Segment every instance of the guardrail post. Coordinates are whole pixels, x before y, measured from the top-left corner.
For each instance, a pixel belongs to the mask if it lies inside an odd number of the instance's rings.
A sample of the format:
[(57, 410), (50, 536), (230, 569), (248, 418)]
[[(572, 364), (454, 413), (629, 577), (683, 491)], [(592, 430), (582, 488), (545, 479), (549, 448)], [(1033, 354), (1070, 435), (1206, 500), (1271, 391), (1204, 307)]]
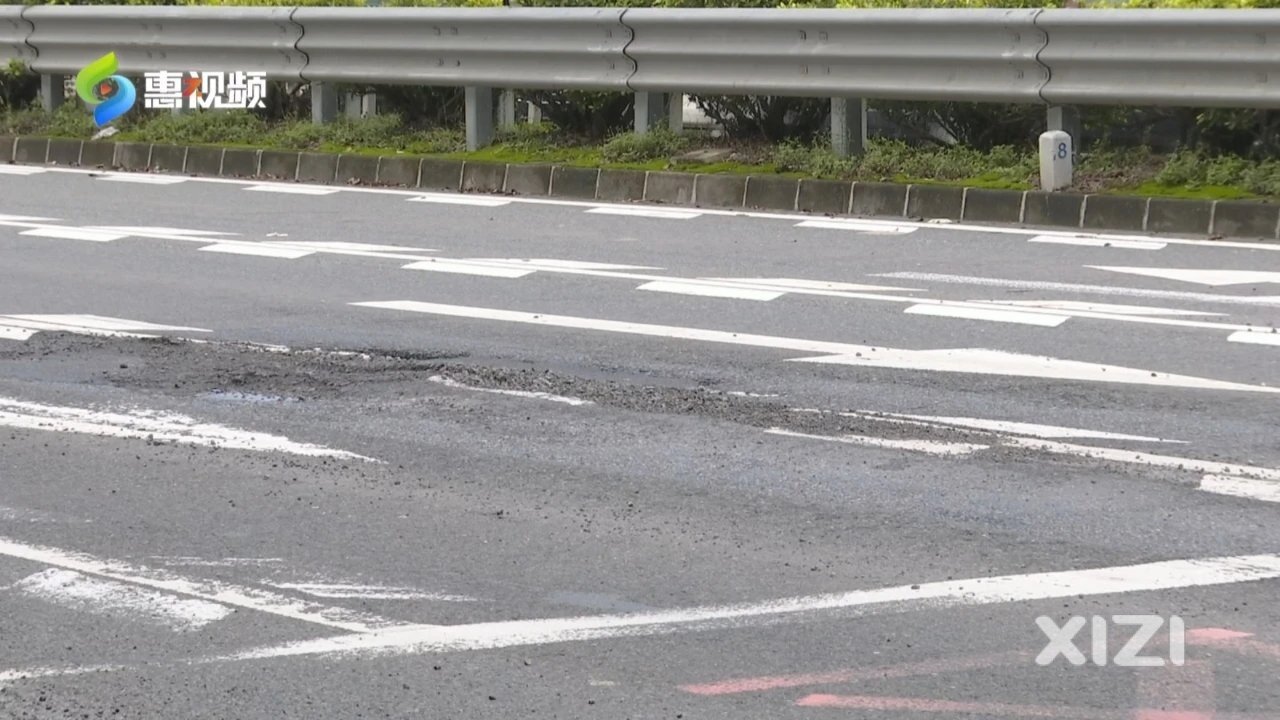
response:
[(683, 132), (684, 128), (684, 115), (685, 95), (682, 93), (672, 93), (668, 99), (668, 116), (667, 121), (669, 129), (674, 133), (679, 134)]
[(661, 127), (668, 111), (668, 103), (671, 97), (664, 93), (637, 92), (634, 99), (634, 131), (638, 134), (644, 134)]
[(543, 116), (541, 108), (532, 102), (527, 102), (527, 122), (530, 124), (537, 124), (542, 122)]
[(312, 82), (310, 87), (312, 119), (313, 123), (320, 124), (333, 121), (337, 117), (338, 102), (336, 91), (331, 83), (325, 82)]
[(1081, 141), (1082, 125), (1078, 108), (1071, 106), (1050, 106), (1047, 110), (1047, 131), (1062, 131), (1070, 135), (1078, 150)]
[(841, 157), (848, 157), (863, 154), (867, 143), (867, 124), (866, 120), (867, 108), (866, 100), (861, 98), (831, 98), (831, 134), (832, 152)]
[(514, 90), (510, 89), (504, 89), (499, 92), (498, 101), (498, 127), (502, 130), (509, 130), (515, 127), (516, 123), (516, 95)]
[(466, 148), (470, 151), (474, 151), (491, 144), (494, 134), (494, 111), (493, 88), (469, 86), (465, 88)]
[(61, 106), (66, 98), (64, 77), (60, 74), (55, 75), (41, 74), (40, 79), (40, 95), (42, 108), (46, 111), (53, 112)]

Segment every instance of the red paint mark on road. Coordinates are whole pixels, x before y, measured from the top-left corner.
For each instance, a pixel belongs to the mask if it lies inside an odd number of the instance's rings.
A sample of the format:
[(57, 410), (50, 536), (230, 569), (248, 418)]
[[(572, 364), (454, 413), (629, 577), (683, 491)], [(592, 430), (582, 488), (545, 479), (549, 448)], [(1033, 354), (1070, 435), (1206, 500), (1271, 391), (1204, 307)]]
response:
[(1201, 628), (1187, 631), (1185, 637), (1188, 642), (1197, 643), (1210, 643), (1228, 640), (1234, 640), (1252, 637), (1252, 633), (1237, 631), (1224, 628)]
[(1030, 661), (1031, 654), (1023, 652), (1009, 652), (998, 654), (926, 661), (873, 668), (845, 669), (823, 673), (803, 674), (734, 679), (711, 683), (684, 685), (680, 689), (693, 694), (712, 696), (809, 686), (907, 677), (984, 669)]
[(1137, 669), (1137, 701), (1145, 708), (1134, 711), (1133, 720), (1215, 720), (1215, 684), (1212, 666), (1204, 661), (1188, 661), (1183, 665), (1169, 665), (1162, 667)]
[(892, 710), (925, 713), (940, 713), (1029, 718), (1046, 718), (1054, 720), (1132, 720), (1132, 714), (1127, 711), (987, 702), (968, 702), (921, 698), (811, 694), (797, 701), (796, 706), (867, 710)]
[(1225, 649), (1239, 654), (1262, 658), (1280, 662), (1280, 645), (1265, 642), (1253, 639), (1253, 634), (1221, 628), (1192, 629), (1186, 633), (1186, 639), (1189, 644)]

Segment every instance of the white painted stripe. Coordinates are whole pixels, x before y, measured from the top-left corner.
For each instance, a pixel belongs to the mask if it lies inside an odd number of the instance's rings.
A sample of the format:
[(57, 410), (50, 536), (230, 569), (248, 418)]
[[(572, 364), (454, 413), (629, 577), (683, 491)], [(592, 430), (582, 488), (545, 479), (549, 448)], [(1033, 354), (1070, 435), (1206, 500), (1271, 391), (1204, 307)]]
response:
[(37, 314), (35, 315), (0, 315), (0, 323), (4, 323), (44, 330), (55, 330), (79, 332), (102, 331), (193, 332), (212, 332), (207, 329), (193, 327), (165, 325), (125, 319), (83, 314)]
[(1280, 502), (1280, 483), (1236, 477), (1213, 475), (1207, 475), (1202, 479), (1199, 489), (1206, 492), (1267, 502)]
[(632, 270), (657, 270), (662, 268), (651, 266), (644, 266), (571, 260), (541, 258), (521, 259), (481, 258), (474, 260), (484, 262), (511, 263), (530, 266), (548, 270), (593, 270), (608, 271), (615, 270), (619, 271)]
[(1057, 327), (1067, 320), (1069, 316), (1013, 310), (988, 309), (969, 305), (939, 304), (930, 303), (913, 305), (905, 309), (904, 313), (951, 318), (1022, 324), (1046, 327)]
[(1050, 440), (1013, 437), (1004, 438), (1005, 445), (1030, 449), (1051, 453), (1129, 464), (1202, 474), (1237, 476), (1263, 480), (1280, 481), (1280, 469), (1203, 460), (1183, 457), (1162, 455), (1129, 450), (1063, 443)]
[(186, 598), (114, 581), (95, 578), (70, 570), (52, 568), (27, 577), (14, 584), (13, 589), (29, 596), (79, 611), (158, 623), (178, 631), (191, 631), (225, 618), (234, 611), (229, 606), (193, 598)]
[(250, 558), (232, 557), (212, 559), (190, 556), (152, 556), (150, 559), (167, 566), (196, 567), (256, 567), (278, 565), (285, 561), (281, 558)]
[(1274, 331), (1239, 331), (1232, 334), (1228, 337), (1228, 342), (1252, 344), (1280, 346), (1280, 335)]
[(990, 449), (988, 445), (965, 443), (955, 443), (923, 440), (893, 439), (851, 434), (835, 436), (802, 433), (775, 427), (767, 429), (766, 433), (775, 435), (832, 442), (860, 445), (879, 448), (917, 452), (939, 456), (954, 456), (967, 455), (981, 450)]
[(685, 220), (699, 217), (703, 214), (698, 211), (671, 210), (645, 207), (631, 207), (603, 206), (589, 209), (585, 212), (592, 214), (644, 217), (664, 219), (676, 219)]
[(153, 410), (141, 409), (124, 412), (111, 412), (41, 404), (0, 397), (0, 426), (46, 431), (76, 433), (121, 438), (139, 438), (153, 441), (263, 452), (274, 452), (313, 457), (327, 457), (377, 462), (371, 458), (318, 445), (294, 442), (285, 437), (250, 431), (209, 423), (202, 423), (188, 416)]
[(128, 237), (129, 234), (80, 228), (51, 226), (26, 230), (19, 233), (20, 235), (38, 237), (79, 240), (97, 242), (108, 242)]
[(0, 175), (17, 175), (24, 176), (38, 174), (45, 172), (45, 168), (32, 166), (18, 165), (0, 164)]
[(93, 666), (80, 666), (59, 668), (39, 667), (0, 671), (0, 686), (20, 680), (37, 679), (47, 677), (54, 677), (101, 672), (108, 672), (122, 669), (122, 666), (112, 665), (95, 665)]
[[(907, 272), (873, 274), (873, 276), (917, 281), (997, 287), (1025, 290), (1139, 297), (1233, 304), (1280, 306), (1280, 296), (1237, 296), (1177, 291), (1172, 291), (1097, 285), (1036, 281), (1029, 281), (929, 273)], [(1272, 250), (1280, 250), (1280, 244), (1273, 244)]]
[(824, 613), (861, 617), (987, 605), (1238, 584), (1280, 578), (1280, 554), (1253, 555), (1165, 561), (1126, 566), (950, 580), (726, 605), (612, 615), (507, 621), (340, 636), (260, 648), (214, 660), (236, 660), (339, 653), (424, 653), (498, 648), (717, 629), (749, 627), (822, 618)]
[(0, 223), (7, 224), (12, 223), (17, 225), (21, 225), (26, 223), (53, 222), (59, 222), (54, 218), (0, 214)]
[(272, 243), (241, 243), (231, 244), (217, 244), (200, 247), (199, 251), (290, 259), (296, 259), (314, 254), (314, 251), (310, 250), (283, 246)]
[(1113, 272), (1131, 274), (1213, 286), (1222, 286), (1242, 284), (1257, 284), (1280, 283), (1280, 272), (1265, 271), (1206, 269), (1146, 267), (1131, 267), (1087, 265), (1088, 268)]
[(468, 385), (442, 376), (430, 376), (428, 381), (452, 388), (469, 390), (479, 392), (505, 395), (517, 397), (543, 400), (575, 406), (593, 405), (592, 401), (574, 397), (535, 391), (528, 391), (494, 388), (486, 388)]
[(194, 238), (209, 238), (221, 236), (234, 236), (240, 233), (200, 230), (160, 226), (105, 226), (93, 225), (87, 229), (121, 232), (132, 235), (173, 235)]
[(1095, 236), (1038, 235), (1028, 239), (1028, 242), (1074, 245), (1096, 247), (1109, 247), (1121, 249), (1159, 250), (1166, 247), (1166, 243), (1156, 240), (1145, 241), (1141, 240), (1132, 240), (1110, 239), (1105, 237)]
[(341, 191), (337, 188), (307, 185), (278, 184), (277, 183), (255, 185), (243, 188), (248, 191), (318, 196), (322, 196), (334, 194)]
[(222, 581), (187, 578), (168, 571), (159, 571), (115, 560), (100, 559), (90, 555), (48, 547), (28, 544), (0, 536), (0, 555), (22, 559), (97, 577), (211, 602), (357, 633), (366, 633), (396, 625), (404, 625), (380, 617), (348, 610), (323, 606), (255, 588), (238, 587)]
[(97, 177), (98, 180), (154, 185), (170, 185), (186, 182), (188, 178), (179, 176), (167, 175), (132, 173), (112, 173)]
[(443, 602), (477, 602), (476, 598), (468, 596), (423, 591), (414, 588), (336, 583), (278, 583), (273, 586), (281, 589), (290, 590), (318, 597), (332, 599), (395, 600), (423, 600)]
[(38, 330), (24, 327), (17, 327), (0, 324), (0, 339), (4, 340), (25, 341), (38, 332)]
[(919, 421), (930, 424), (938, 424), (1041, 438), (1081, 438), (1129, 441), (1185, 444), (1185, 441), (1164, 439), (1155, 437), (1049, 425), (975, 418), (934, 416), (887, 413), (841, 413), (847, 415), (877, 419), (903, 419)]
[(995, 301), (973, 301), (997, 305), (1004, 305), (1076, 312), (1139, 316), (1201, 316), (1220, 317), (1224, 313), (1218, 313), (1146, 306), (1074, 301), (1043, 301), (1039, 300), (1023, 301), (1011, 301), (1007, 300)]
[(512, 279), (524, 277), (533, 273), (535, 269), (505, 266), (497, 264), (486, 264), (482, 262), (441, 259), (429, 259), (404, 265), (402, 269), (422, 270), (438, 272), (492, 277)]
[(415, 253), (436, 252), (436, 249), (405, 246), (375, 244), (356, 242), (331, 241), (272, 241), (275, 245), (301, 248), (323, 252), (352, 252), (375, 253), (387, 252), (396, 253)]
[(511, 204), (511, 199), (490, 196), (470, 195), (452, 195), (438, 194), (436, 195), (420, 195), (407, 199), (412, 202), (418, 202), (485, 207), (497, 207)]
[(918, 228), (916, 226), (869, 222), (865, 222), (853, 220), (806, 220), (796, 223), (795, 227), (842, 230), (873, 234), (906, 234), (915, 232)]
[(761, 301), (769, 301), (785, 295), (785, 291), (773, 291), (753, 289), (745, 287), (735, 287), (725, 284), (701, 283), (695, 280), (665, 280), (646, 283), (637, 287), (638, 290), (672, 293), (688, 295)]
[(742, 284), (754, 287), (766, 287), (799, 291), (806, 290), (844, 292), (865, 292), (888, 291), (916, 292), (920, 289), (887, 286), (789, 278), (698, 278), (702, 280), (709, 280), (719, 282)]
[(856, 365), (873, 367), (1116, 383), (1273, 393), (1280, 389), (1155, 372), (1149, 370), (980, 349), (911, 350), (650, 324), (410, 301), (371, 301), (350, 303), (357, 306), (439, 315), (557, 327), (791, 350), (814, 353), (830, 353), (821, 357), (797, 358), (793, 361)]

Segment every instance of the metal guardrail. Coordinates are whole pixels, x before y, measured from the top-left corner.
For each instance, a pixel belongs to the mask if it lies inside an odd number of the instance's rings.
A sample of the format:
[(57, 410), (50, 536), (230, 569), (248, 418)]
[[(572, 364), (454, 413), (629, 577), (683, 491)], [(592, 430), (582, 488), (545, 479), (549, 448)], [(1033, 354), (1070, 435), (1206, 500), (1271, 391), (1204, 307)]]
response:
[(622, 9), (559, 8), (539, 9), (511, 8), (441, 9), (379, 8), (360, 9), (303, 7), (295, 12), (292, 19), (306, 29), (298, 47), (309, 59), (302, 75), (309, 80), (454, 86), (464, 85), (527, 88), (625, 90), (636, 66), (623, 52), (632, 34), (621, 22)]
[(0, 67), (5, 67), (11, 60), (18, 60), (28, 62), (34, 58), (34, 53), (26, 43), (32, 29), (31, 24), (22, 18), (22, 6), (0, 6)]

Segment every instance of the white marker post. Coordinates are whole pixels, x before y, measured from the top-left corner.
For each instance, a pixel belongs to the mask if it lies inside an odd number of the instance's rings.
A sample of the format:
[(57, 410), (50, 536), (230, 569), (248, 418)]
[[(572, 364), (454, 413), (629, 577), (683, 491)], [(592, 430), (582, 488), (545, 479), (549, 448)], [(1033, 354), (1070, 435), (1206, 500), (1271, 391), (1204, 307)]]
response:
[(1069, 186), (1072, 181), (1072, 172), (1073, 152), (1071, 135), (1063, 131), (1055, 130), (1041, 134), (1039, 140), (1041, 188), (1047, 191), (1055, 191)]

